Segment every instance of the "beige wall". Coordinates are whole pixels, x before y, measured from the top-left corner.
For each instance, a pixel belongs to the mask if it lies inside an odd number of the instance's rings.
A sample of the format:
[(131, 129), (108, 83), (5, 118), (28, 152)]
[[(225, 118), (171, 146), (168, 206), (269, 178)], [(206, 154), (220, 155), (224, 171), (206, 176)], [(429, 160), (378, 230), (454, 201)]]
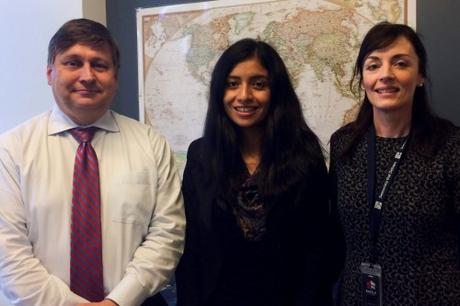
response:
[(83, 16), (84, 17), (93, 20), (97, 21), (105, 25), (107, 24), (106, 19), (106, 0), (82, 0)]

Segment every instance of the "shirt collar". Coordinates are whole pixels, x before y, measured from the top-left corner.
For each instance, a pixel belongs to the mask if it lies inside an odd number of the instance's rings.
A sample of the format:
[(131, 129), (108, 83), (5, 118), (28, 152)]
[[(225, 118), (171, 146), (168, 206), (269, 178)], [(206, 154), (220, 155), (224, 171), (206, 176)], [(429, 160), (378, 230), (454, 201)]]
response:
[(107, 110), (102, 117), (92, 124), (85, 126), (81, 126), (72, 121), (65, 113), (64, 114), (56, 104), (52, 110), (49, 121), (48, 126), (48, 135), (58, 134), (65, 131), (75, 128), (80, 127), (86, 127), (93, 126), (105, 130), (112, 132), (119, 132), (119, 128), (111, 110)]

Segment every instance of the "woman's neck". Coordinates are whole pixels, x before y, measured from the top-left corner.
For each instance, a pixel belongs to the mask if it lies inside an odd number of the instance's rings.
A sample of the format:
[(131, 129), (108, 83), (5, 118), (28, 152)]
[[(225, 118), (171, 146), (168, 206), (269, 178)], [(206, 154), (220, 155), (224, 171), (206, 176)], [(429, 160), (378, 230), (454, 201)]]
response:
[(374, 126), (376, 131), (376, 135), (381, 137), (388, 138), (398, 138), (407, 136), (409, 134), (411, 126), (411, 119), (412, 115), (411, 112), (407, 113), (397, 112), (379, 112), (374, 110), (373, 115)]
[(258, 127), (253, 129), (246, 129), (241, 132), (242, 140), (240, 150), (243, 159), (250, 174), (254, 173), (259, 165), (261, 159), (262, 131)]

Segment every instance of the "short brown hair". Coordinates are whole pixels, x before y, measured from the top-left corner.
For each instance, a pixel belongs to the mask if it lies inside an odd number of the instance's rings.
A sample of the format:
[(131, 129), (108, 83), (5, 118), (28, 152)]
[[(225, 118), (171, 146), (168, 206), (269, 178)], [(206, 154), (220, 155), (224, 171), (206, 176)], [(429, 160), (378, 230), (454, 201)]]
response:
[(71, 20), (62, 25), (60, 29), (56, 32), (49, 42), (48, 51), (48, 65), (53, 64), (56, 56), (58, 54), (65, 51), (74, 45), (78, 43), (86, 44), (92, 47), (99, 47), (108, 46), (111, 52), (113, 64), (116, 70), (118, 70), (120, 65), (120, 56), (118, 46), (107, 28), (103, 25), (97, 22), (83, 18)]

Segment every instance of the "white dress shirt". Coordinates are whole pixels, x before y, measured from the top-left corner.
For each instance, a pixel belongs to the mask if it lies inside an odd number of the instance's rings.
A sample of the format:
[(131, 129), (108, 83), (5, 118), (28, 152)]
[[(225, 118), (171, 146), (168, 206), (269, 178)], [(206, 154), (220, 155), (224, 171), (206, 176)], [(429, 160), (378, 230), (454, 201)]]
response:
[[(100, 174), (104, 286), (107, 297), (122, 306), (139, 305), (149, 296), (161, 290), (170, 279), (183, 250), (185, 223), (179, 177), (170, 148), (165, 139), (150, 127), (109, 110), (105, 115), (92, 125), (100, 128), (91, 142), (98, 157)], [(78, 126), (56, 107), (51, 111), (43, 114), (0, 136), (0, 289), (11, 305), (73, 305), (87, 301), (70, 291), (70, 231), (74, 159), (78, 144), (67, 130)]]

